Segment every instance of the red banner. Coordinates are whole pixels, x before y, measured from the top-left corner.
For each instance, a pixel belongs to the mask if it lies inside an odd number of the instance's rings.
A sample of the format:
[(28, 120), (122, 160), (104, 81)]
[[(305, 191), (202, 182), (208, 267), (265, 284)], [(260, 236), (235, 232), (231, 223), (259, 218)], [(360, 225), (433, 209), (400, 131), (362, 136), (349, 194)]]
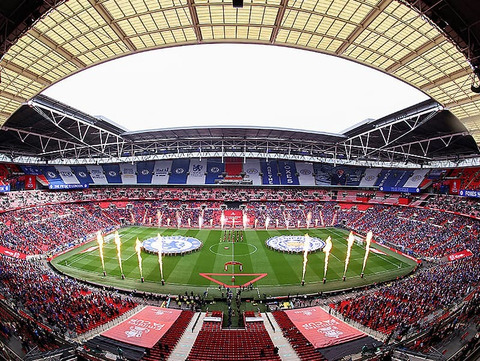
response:
[(300, 331), (315, 348), (324, 348), (340, 344), (361, 338), (366, 336), (364, 333), (350, 326), (344, 322), (329, 314), (319, 307), (289, 310), (285, 311), (289, 318)]
[(25, 175), (25, 189), (28, 190), (35, 190), (36, 188), (36, 176), (34, 175)]
[(225, 220), (225, 224), (229, 226), (242, 226), (243, 224), (243, 212), (240, 210), (225, 210), (224, 212)]
[(24, 259), (26, 259), (26, 255), (17, 251), (14, 251), (10, 249), (0, 246), (0, 254), (15, 258)]
[(463, 251), (452, 254), (447, 256), (448, 261), (452, 261), (461, 259), (467, 257), (472, 256), (473, 254), (471, 251), (467, 250), (463, 250)]
[(152, 348), (168, 330), (178, 318), (182, 311), (180, 310), (148, 306), (139, 312), (118, 325), (102, 333), (101, 335), (112, 339), (146, 348)]

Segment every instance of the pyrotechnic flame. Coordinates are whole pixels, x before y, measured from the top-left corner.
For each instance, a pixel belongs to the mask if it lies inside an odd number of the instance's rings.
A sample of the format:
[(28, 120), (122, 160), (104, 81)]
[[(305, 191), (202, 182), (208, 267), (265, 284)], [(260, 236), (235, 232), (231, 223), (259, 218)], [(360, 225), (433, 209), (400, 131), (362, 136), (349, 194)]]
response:
[(123, 270), (121, 256), (121, 244), (120, 237), (117, 230), (116, 232), (115, 230), (115, 235), (114, 240), (116, 245), (117, 251), (117, 257), (118, 259), (121, 272), (121, 274), (123, 274)]
[(268, 227), (270, 222), (270, 218), (271, 217), (267, 216), (265, 222), (265, 227), (267, 231), (268, 229)]
[(199, 226), (199, 229), (201, 229), (203, 225), (204, 221), (203, 219), (203, 215), (201, 214), (200, 213), (198, 222)]
[(331, 237), (329, 236), (326, 240), (326, 245), (323, 249), (323, 252), (325, 252), (325, 259), (324, 274), (324, 278), (326, 278), (327, 271), (328, 267), (329, 257), (333, 245), (331, 241)]
[(157, 209), (157, 219), (158, 227), (162, 226), (161, 225), (162, 216), (159, 209), (158, 211)]
[(225, 217), (224, 211), (222, 209), (220, 221), (221, 221), (221, 229), (223, 229), (225, 225), (226, 220)]
[(308, 260), (308, 253), (310, 242), (310, 238), (308, 234), (305, 234), (305, 237), (303, 251), (304, 251), (303, 256), (303, 265), (302, 278), (302, 282), (303, 282), (305, 277), (306, 267)]
[(243, 228), (246, 229), (248, 224), (248, 217), (246, 212), (244, 210), (243, 213)]
[(177, 228), (180, 228), (182, 223), (182, 218), (179, 212), (177, 210), (176, 214), (177, 222)]
[(97, 242), (99, 246), (100, 259), (101, 259), (102, 266), (102, 270), (105, 271), (105, 266), (104, 262), (103, 249), (104, 241), (100, 231), (98, 231), (97, 234)]
[(312, 214), (310, 210), (307, 214), (307, 218), (306, 216), (307, 222), (307, 228), (311, 227), (310, 226), (311, 221), (312, 217)]
[(351, 250), (355, 240), (353, 233), (354, 232), (350, 232), (347, 242), (347, 251), (345, 261), (344, 277), (345, 277), (347, 270), (351, 254)]
[(365, 242), (366, 242), (366, 246), (365, 253), (362, 270), (362, 273), (364, 273), (365, 268), (368, 257), (370, 250), (370, 245), (373, 235), (371, 231), (370, 230), (367, 234)]
[(163, 241), (159, 234), (157, 234), (157, 237), (159, 245), (158, 258), (160, 269), (161, 278), (163, 281), (163, 262), (162, 258), (163, 248)]
[(140, 276), (143, 277), (142, 261), (141, 252), (141, 247), (142, 243), (140, 242), (138, 238), (136, 239), (135, 250), (137, 254), (139, 268), (140, 272)]

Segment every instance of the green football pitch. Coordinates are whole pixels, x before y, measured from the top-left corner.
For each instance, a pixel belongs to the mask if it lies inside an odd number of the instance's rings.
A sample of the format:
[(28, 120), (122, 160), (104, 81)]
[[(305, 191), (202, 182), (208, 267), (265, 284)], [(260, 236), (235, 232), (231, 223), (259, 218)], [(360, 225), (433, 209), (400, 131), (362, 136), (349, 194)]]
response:
[[(223, 230), (174, 229), (139, 227), (128, 227), (120, 230), (122, 267), (125, 279), (122, 279), (113, 234), (106, 236), (103, 248), (106, 276), (103, 275), (102, 266), (96, 240), (56, 257), (51, 263), (56, 269), (70, 276), (98, 284), (124, 289), (167, 294), (179, 294), (189, 292), (202, 293), (206, 291), (214, 297), (221, 292), (219, 283), (235, 286), (244, 285), (254, 280), (254, 289), (250, 291), (252, 297), (313, 293), (350, 288), (394, 279), (407, 274), (415, 267), (416, 262), (375, 244), (371, 246), (382, 253), (370, 252), (367, 262), (363, 278), (360, 277), (366, 247), (360, 244), (353, 245), (345, 282), (342, 278), (344, 271), (348, 232), (344, 230), (333, 228), (289, 230), (246, 230), (242, 242), (223, 242)], [(135, 246), (136, 237), (141, 241), (158, 236), (166, 236), (177, 235), (198, 238), (204, 246), (198, 251), (183, 255), (163, 257), (163, 268), (165, 285), (161, 284), (159, 262), (157, 254), (141, 253), (144, 282), (140, 281), (140, 273)], [(280, 252), (266, 248), (265, 241), (271, 237), (282, 235), (305, 235), (305, 233), (324, 240), (331, 235), (333, 246), (329, 261), (326, 282), (323, 282), (324, 274), (325, 253), (320, 251), (308, 254), (308, 261), (305, 273), (305, 284), (301, 286), (303, 262), (303, 255)], [(239, 266), (229, 266), (225, 272), (225, 263), (233, 260), (242, 264), (244, 270), (240, 271)], [(232, 272), (236, 274), (232, 282)], [(205, 277), (200, 274), (210, 274)]]

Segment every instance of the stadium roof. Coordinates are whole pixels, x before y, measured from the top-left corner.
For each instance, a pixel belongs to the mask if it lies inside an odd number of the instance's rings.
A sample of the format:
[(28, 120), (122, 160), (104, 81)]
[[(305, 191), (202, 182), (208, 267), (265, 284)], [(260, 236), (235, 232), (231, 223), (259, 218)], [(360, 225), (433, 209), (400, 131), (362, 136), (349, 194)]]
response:
[(478, 146), (473, 138), (453, 114), (439, 106), (435, 101), (430, 100), (380, 119), (367, 121), (343, 134), (333, 134), (291, 129), (252, 127), (211, 127), (173, 128), (130, 132), (106, 120), (91, 116), (45, 96), (38, 95), (15, 112), (4, 125), (0, 137), (0, 152), (8, 161), (72, 163), (135, 161), (189, 157), (228, 157), (277, 158), (297, 160), (369, 165), (373, 166), (387, 162), (392, 165), (412, 166), (429, 165), (439, 161), (456, 162), (469, 159), (478, 159)]
[[(444, 0), (303, 0), (246, 0), (243, 8), (233, 8), (231, 1), (181, 0), (75, 0), (63, 1), (23, 0), (3, 0), (0, 5), (0, 51), (3, 55), (1, 60), (0, 107), (0, 125), (17, 110), (46, 87), (76, 72), (114, 58), (150, 49), (205, 43), (235, 42), (279, 45), (321, 52), (346, 58), (388, 73), (427, 93), (448, 111), (423, 114), (418, 119), (424, 117), (439, 119), (444, 114), (457, 116), (478, 143), (480, 136), (480, 95), (471, 91), (471, 84), (479, 85), (472, 72), (480, 63), (480, 8), (475, 0), (448, 1)], [(428, 135), (431, 139), (427, 150), (419, 138), (411, 139), (401, 138), (403, 149), (394, 147), (390, 139), (379, 146), (405, 158), (429, 153), (433, 141), (448, 146), (463, 131), (450, 134)], [(98, 123), (97, 131), (115, 138), (121, 130), (96, 118), (92, 123)], [(347, 136), (353, 150), (357, 141), (365, 156), (372, 155), (361, 134)], [(95, 146), (105, 147), (106, 143), (90, 144), (85, 136), (80, 135), (75, 138), (58, 140), (81, 144), (92, 151)], [(32, 118), (25, 108), (20, 113), (27, 129)], [(410, 129), (413, 125), (401, 119), (395, 126), (403, 125)], [(46, 156), (46, 148), (39, 143), (39, 154)], [(347, 157), (349, 144), (334, 143), (345, 148)], [(472, 150), (469, 141), (461, 147)], [(413, 124), (417, 132), (421, 129), (422, 124)], [(414, 146), (419, 146), (418, 154), (410, 150)], [(378, 131), (379, 138), (387, 139), (384, 133)], [(132, 141), (122, 137), (120, 143)], [(361, 84), (346, 85), (361, 88)], [(373, 132), (367, 131), (369, 141)], [(449, 156), (455, 153), (449, 148)]]

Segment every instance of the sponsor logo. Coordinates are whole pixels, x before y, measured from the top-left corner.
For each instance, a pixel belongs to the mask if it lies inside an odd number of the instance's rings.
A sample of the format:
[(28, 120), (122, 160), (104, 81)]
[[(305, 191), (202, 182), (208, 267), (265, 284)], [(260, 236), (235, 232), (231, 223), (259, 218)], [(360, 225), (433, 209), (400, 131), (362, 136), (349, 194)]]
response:
[(325, 337), (332, 338), (339, 338), (344, 332), (340, 331), (337, 325), (339, 325), (339, 322), (333, 319), (328, 319), (330, 320), (323, 321), (311, 322), (301, 326), (306, 330), (315, 330), (320, 333), (322, 333)]
[(313, 173), (308, 169), (301, 169), (299, 173), (303, 175), (310, 175)]
[(211, 173), (218, 173), (220, 172), (220, 168), (218, 167), (212, 167), (210, 170)]
[(47, 174), (48, 177), (51, 178), (57, 178), (57, 176), (54, 172), (50, 171), (48, 171)]
[(86, 178), (87, 176), (87, 174), (85, 172), (81, 171), (79, 173), (78, 171), (78, 176), (82, 178)]
[(175, 171), (176, 174), (181, 174), (185, 172), (186, 171), (182, 168), (176, 168)]
[(143, 169), (141, 172), (142, 175), (148, 175), (149, 174), (149, 170), (147, 169)]
[(114, 171), (112, 170), (108, 172), (109, 176), (114, 177), (118, 174)]
[(247, 169), (246, 173), (251, 174), (257, 174), (259, 173), (258, 169), (254, 168), (251, 168)]
[(375, 179), (375, 176), (371, 175), (367, 175), (365, 178), (366, 181), (371, 181)]

